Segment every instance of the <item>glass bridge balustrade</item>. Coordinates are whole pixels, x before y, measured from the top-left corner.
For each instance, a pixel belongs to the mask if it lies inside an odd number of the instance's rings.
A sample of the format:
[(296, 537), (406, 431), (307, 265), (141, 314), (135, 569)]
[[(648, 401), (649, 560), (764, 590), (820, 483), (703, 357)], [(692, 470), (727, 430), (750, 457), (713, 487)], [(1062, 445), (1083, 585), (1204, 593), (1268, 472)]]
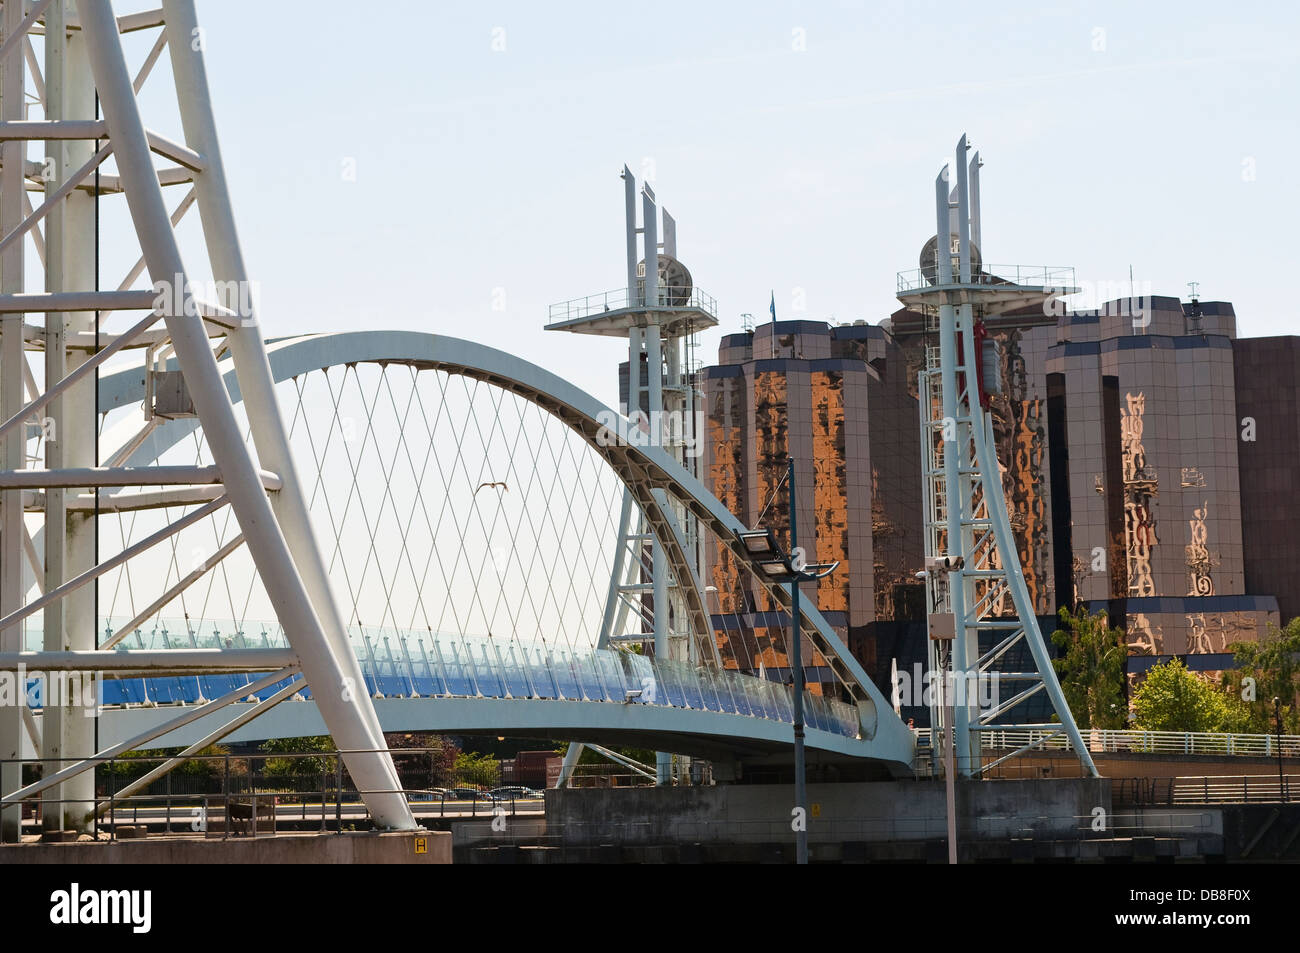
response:
[[(349, 633), (369, 694), (387, 698), (485, 697), (644, 704), (736, 715), (792, 723), (792, 687), (767, 677), (649, 657), (623, 650), (558, 647), (514, 638), (454, 636), (430, 632), (415, 633), (356, 626)], [(103, 704), (113, 706), (191, 704), (224, 696), (257, 679), (259, 674), (222, 674), (103, 680)], [(120, 649), (255, 647), (279, 648), (288, 644), (279, 626), (266, 626), (250, 636), (238, 628), (214, 626), (206, 633), (190, 628), (182, 621), (131, 633), (118, 643)], [(822, 695), (805, 692), (805, 715), (808, 728), (856, 738), (859, 724), (855, 706)], [(288, 679), (254, 693), (262, 700), (289, 683)], [(27, 632), (29, 649), (40, 648), (41, 634)], [(310, 689), (303, 685), (300, 695), (310, 699)], [(113, 620), (109, 620), (104, 634), (112, 635)]]

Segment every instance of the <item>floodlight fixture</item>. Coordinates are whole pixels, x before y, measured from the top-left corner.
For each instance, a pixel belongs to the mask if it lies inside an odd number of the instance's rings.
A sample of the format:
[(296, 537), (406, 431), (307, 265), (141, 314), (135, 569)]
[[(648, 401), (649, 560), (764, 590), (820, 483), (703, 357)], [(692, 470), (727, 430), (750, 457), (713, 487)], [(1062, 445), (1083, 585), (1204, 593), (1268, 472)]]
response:
[(761, 529), (759, 530), (740, 533), (738, 537), (750, 555), (755, 556), (761, 556), (780, 553), (780, 549), (770, 529)]

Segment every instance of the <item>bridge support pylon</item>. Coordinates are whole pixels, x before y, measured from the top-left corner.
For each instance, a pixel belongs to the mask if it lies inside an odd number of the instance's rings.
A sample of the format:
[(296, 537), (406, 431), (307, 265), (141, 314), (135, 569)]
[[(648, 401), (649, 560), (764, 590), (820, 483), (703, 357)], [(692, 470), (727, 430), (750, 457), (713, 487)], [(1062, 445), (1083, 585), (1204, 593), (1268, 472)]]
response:
[[(979, 154), (967, 161), (968, 140), (961, 136), (953, 166), (945, 165), (935, 182), (936, 236), (922, 251), (919, 270), (899, 274), (898, 297), (909, 308), (923, 312), (928, 330), (938, 334), (938, 346), (928, 346), (918, 383), (922, 453), (924, 538), (931, 671), (944, 678), (953, 722), (946, 724), (945, 709), (937, 701), (931, 707), (932, 742), (937, 746), (940, 726), (953, 732), (957, 775), (975, 778), (1028, 747), (987, 761), (982, 753), (981, 734), (994, 728), (1048, 728), (1030, 748), (1063, 734), (1090, 775), (1097, 771), (1060, 687), (1019, 562), (1016, 541), (1008, 517), (989, 406), (1000, 373), (994, 341), (986, 339), (984, 318), (1074, 292), (1073, 269), (1017, 267), (1001, 275), (983, 262), (980, 249)], [(1057, 720), (1047, 724), (1011, 724), (1000, 719), (1040, 692), (1044, 693)], [(1004, 674), (1000, 661), (1019, 643), (1027, 649), (1032, 670)], [(1004, 678), (1013, 682), (1011, 691), (997, 696), (992, 705), (980, 707), (988, 684), (1000, 686)]]
[[(162, 9), (118, 18), (109, 0), (63, 0), (27, 6), (4, 3), (0, 133), (4, 163), (0, 189), (0, 429), (4, 458), (0, 506), (0, 652), (22, 651), (23, 620), (44, 610), (44, 649), (111, 648), (115, 638), (98, 645), (91, 598), (100, 575), (228, 505), (296, 658), (280, 675), (304, 674), (325, 722), (379, 828), (410, 830), (416, 827), (330, 590), (292, 461), (236, 233), (212, 113), (203, 57), (204, 37), (190, 0), (163, 0)], [(106, 360), (127, 347), (174, 353), (169, 405), (152, 386), (139, 446), (164, 416), (195, 416), (218, 473), (215, 484), (204, 468), (125, 468), (121, 458), (93, 467), (96, 428), (93, 375)], [(57, 823), (85, 826), (93, 766), (116, 751), (93, 750), (93, 733), (69, 725), (87, 713), (46, 709), (42, 721), (47, 769), (41, 781), (22, 787), (16, 762), (35, 721), (21, 706), (6, 706), (0, 715), (0, 837), (18, 838), (20, 801), (37, 794), (80, 811), (56, 810)], [(83, 568), (85, 528), (63, 518), (67, 502), (88, 492), (97, 505), (108, 488), (155, 486), (153, 509), (193, 505), (197, 494), (208, 500), (148, 539)], [(100, 291), (94, 266), (98, 202), (122, 195), (142, 254), (117, 291)], [(169, 52), (184, 141), (179, 144), (146, 127), (137, 95), (165, 48)], [(174, 227), (195, 203), (199, 207), (216, 300), (203, 300), (196, 290), (201, 271), (183, 259)], [(22, 567), (40, 561), (24, 525), (24, 498), (44, 491), (46, 504), (44, 591), (30, 601)], [(44, 293), (23, 294), (22, 245), (43, 218), (53, 246)], [(34, 212), (23, 205), (28, 179), (51, 180), (27, 170), (27, 142), (66, 145), (53, 164), (54, 187)], [(24, 54), (36, 25), (43, 26), (47, 77), (32, 76), (47, 119), (26, 121)], [(232, 356), (255, 445), (249, 447), (218, 368), (216, 351)], [(129, 72), (120, 34), (129, 30), (158, 30), (156, 44), (134, 76)], [(66, 425), (45, 446), (45, 467), (32, 469), (28, 427), (51, 414)], [(109, 333), (102, 322), (113, 311), (147, 312), (121, 333)], [(43, 382), (26, 366), (26, 351), (47, 348)], [(47, 327), (29, 343), (23, 313), (45, 313)], [(189, 193), (169, 212), (164, 190), (188, 185)], [(117, 174), (105, 175), (100, 167), (111, 154)], [(41, 653), (33, 653), (27, 668), (41, 669)], [(96, 93), (104, 118), (92, 115)], [(87, 156), (74, 171), (68, 158)], [(146, 273), (152, 287), (134, 288)]]

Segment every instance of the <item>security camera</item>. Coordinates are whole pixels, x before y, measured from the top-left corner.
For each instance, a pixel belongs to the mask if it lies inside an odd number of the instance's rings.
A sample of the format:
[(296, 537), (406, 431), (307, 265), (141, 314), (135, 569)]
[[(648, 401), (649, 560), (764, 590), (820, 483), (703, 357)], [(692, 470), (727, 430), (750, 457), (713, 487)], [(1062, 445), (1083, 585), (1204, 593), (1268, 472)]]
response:
[(927, 570), (935, 570), (945, 572), (949, 572), (961, 570), (964, 566), (964, 557), (943, 556), (927, 557), (925, 563)]

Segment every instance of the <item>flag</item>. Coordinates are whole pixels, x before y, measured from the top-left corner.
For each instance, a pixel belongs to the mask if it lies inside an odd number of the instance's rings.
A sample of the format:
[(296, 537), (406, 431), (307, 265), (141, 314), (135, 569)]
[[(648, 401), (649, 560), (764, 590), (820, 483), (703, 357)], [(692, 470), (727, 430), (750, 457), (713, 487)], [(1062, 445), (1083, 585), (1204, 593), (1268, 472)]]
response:
[(774, 290), (772, 294), (770, 306), (770, 312), (774, 323), (776, 320), (776, 315), (774, 295)]

